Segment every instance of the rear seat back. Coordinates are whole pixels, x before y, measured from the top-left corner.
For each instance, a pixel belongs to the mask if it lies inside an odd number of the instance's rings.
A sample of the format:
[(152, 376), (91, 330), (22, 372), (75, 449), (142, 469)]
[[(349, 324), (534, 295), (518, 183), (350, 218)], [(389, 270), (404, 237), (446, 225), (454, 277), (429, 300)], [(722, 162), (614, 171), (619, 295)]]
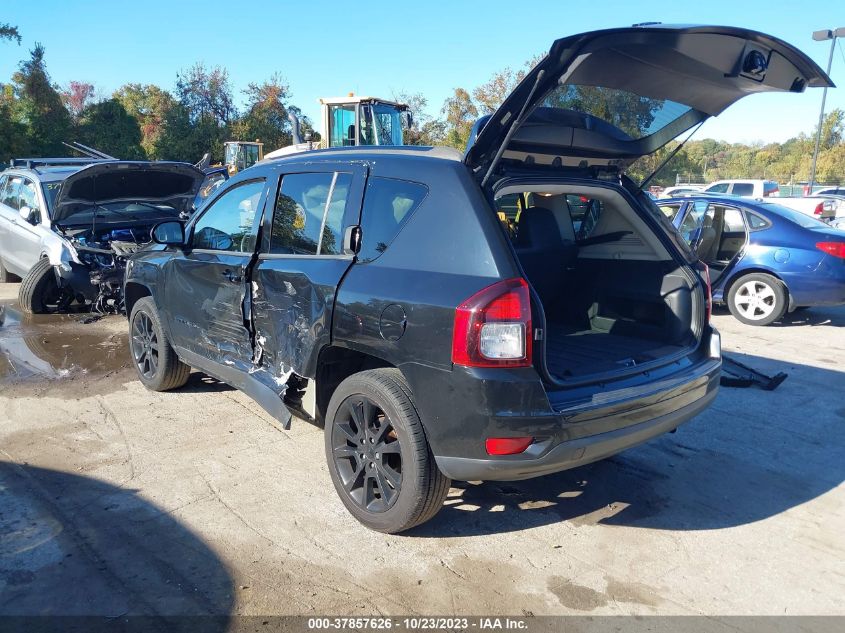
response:
[(574, 241), (564, 239), (552, 210), (542, 207), (529, 207), (520, 214), (517, 234), (514, 246), (523, 269), (544, 305), (554, 305), (563, 289), (563, 271), (577, 259), (578, 248)]

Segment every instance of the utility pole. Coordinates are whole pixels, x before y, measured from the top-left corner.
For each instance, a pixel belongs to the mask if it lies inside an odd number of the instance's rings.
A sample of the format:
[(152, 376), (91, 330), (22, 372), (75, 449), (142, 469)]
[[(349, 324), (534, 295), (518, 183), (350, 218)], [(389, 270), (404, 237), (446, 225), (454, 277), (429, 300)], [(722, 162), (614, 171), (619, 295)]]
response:
[[(823, 95), (816, 137), (808, 188), (808, 195), (812, 194), (814, 184), (815, 184), (816, 167), (820, 144), (821, 134), (823, 122), (827, 91), (827, 85), (823, 90)], [(841, 27), (836, 29), (823, 30), (815, 31), (812, 36), (814, 41), (822, 41), (831, 40), (831, 44), (829, 58), (826, 72), (828, 76), (830, 75), (835, 46), (837, 38), (845, 37), (845, 27)]]

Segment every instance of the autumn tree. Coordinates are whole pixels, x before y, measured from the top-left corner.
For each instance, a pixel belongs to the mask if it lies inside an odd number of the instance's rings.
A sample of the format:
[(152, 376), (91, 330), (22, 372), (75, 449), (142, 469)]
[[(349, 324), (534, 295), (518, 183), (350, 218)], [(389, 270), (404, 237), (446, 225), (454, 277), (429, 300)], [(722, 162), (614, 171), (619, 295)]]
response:
[(160, 158), (156, 153), (156, 148), (163, 130), (164, 120), (168, 112), (176, 103), (172, 95), (158, 86), (150, 84), (129, 83), (123, 86), (113, 93), (113, 98), (119, 101), (128, 114), (137, 120), (141, 131), (141, 146), (148, 157), (153, 158)]
[(233, 126), (235, 140), (252, 141), (258, 139), (264, 143), (267, 150), (272, 150), (292, 144), (291, 125), (288, 117), (289, 87), (280, 74), (276, 73), (268, 80), (260, 84), (252, 83), (243, 91), (247, 100), (245, 112)]
[(0, 41), (3, 40), (16, 41), (19, 46), (22, 39), (19, 32), (18, 28), (7, 23), (0, 23)]
[(447, 98), (441, 110), (441, 115), (445, 118), (446, 132), (444, 143), (461, 150), (465, 149), (473, 124), (479, 115), (478, 109), (468, 91), (462, 88), (455, 88), (451, 97)]
[(119, 100), (114, 97), (94, 104), (88, 105), (82, 112), (79, 119), (78, 134), (81, 142), (120, 159), (145, 159), (146, 155), (141, 145), (142, 135), (138, 120), (129, 114)]
[(65, 149), (61, 142), (66, 141), (71, 125), (70, 115), (62, 102), (60, 94), (51, 82), (47, 71), (44, 57), (45, 53), (44, 47), (37, 43), (30, 53), (30, 58), (20, 63), (18, 72), (14, 74), (12, 80), (16, 102), (15, 107), (17, 120), (25, 126), (28, 144), (41, 155), (62, 155)]
[(85, 108), (93, 103), (96, 99), (95, 87), (91, 83), (76, 81), (70, 81), (67, 87), (61, 94), (62, 100), (69, 112), (73, 121), (77, 121)]

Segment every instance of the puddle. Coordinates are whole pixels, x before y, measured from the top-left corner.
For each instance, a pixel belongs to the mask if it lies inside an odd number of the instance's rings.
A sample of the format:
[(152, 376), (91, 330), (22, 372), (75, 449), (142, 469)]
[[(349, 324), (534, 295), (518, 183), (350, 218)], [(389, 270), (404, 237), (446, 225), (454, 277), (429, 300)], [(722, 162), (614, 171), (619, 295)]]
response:
[(4, 383), (48, 379), (54, 380), (89, 374), (104, 374), (125, 368), (130, 366), (125, 320), (117, 322), (118, 317), (91, 324), (80, 323), (88, 315), (82, 314), (58, 315), (30, 315), (22, 313), (15, 303), (0, 303), (0, 384)]

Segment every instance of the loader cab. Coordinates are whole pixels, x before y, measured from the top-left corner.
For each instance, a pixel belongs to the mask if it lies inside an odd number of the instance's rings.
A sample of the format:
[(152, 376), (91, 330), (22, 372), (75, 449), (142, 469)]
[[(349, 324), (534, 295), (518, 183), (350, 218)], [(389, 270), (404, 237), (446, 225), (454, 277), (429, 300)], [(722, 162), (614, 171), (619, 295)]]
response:
[(224, 143), (224, 152), (225, 164), (231, 176), (250, 167), (259, 161), (263, 159), (263, 144), (257, 140), (255, 142), (237, 141), (232, 141)]
[(326, 132), (327, 146), (331, 148), (361, 145), (387, 145), (392, 146), (403, 145), (403, 130), (411, 126), (411, 118), (409, 108), (406, 104), (370, 97), (358, 97), (351, 95), (347, 97), (320, 99), (323, 122), (322, 129)]

